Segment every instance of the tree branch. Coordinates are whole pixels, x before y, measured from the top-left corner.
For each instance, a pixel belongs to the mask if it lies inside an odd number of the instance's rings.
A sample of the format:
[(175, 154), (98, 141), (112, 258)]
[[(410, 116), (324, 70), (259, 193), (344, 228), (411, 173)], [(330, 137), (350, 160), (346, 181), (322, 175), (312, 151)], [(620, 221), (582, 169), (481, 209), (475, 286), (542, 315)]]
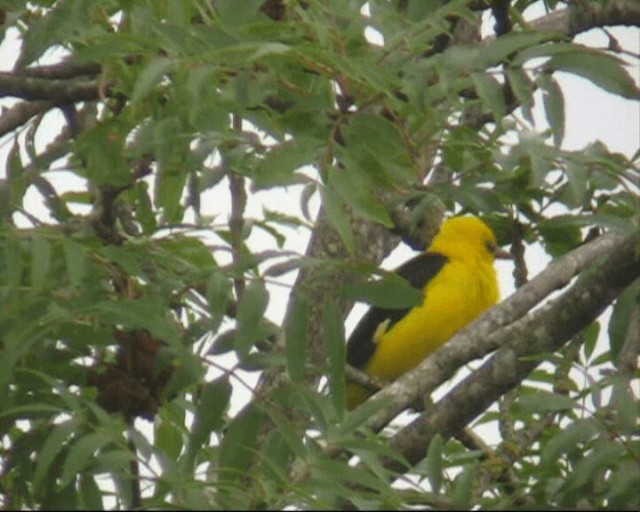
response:
[(635, 0), (610, 0), (606, 2), (600, 2), (580, 0), (571, 3), (568, 9), (552, 12), (529, 23), (529, 29), (546, 32), (556, 32), (561, 35), (571, 38), (579, 33), (598, 27), (611, 26), (640, 26), (640, 3)]
[(67, 80), (77, 78), (83, 76), (94, 76), (100, 74), (102, 69), (102, 65), (98, 63), (79, 63), (66, 60), (55, 64), (33, 67), (18, 70), (14, 71), (16, 76), (30, 77), (51, 80)]
[(0, 76), (0, 97), (15, 97), (30, 100), (47, 100), (62, 103), (97, 100), (100, 96), (100, 83), (96, 80), (52, 80), (20, 76), (16, 76), (10, 73), (2, 72)]
[[(231, 246), (234, 266), (240, 269), (240, 264), (243, 251), (243, 230), (245, 223), (244, 217), (247, 200), (244, 177), (238, 174), (232, 173), (229, 176), (231, 200), (231, 212), (229, 218), (229, 228), (231, 235)], [(234, 286), (237, 300), (240, 301), (245, 287), (245, 280), (240, 274), (234, 278)]]

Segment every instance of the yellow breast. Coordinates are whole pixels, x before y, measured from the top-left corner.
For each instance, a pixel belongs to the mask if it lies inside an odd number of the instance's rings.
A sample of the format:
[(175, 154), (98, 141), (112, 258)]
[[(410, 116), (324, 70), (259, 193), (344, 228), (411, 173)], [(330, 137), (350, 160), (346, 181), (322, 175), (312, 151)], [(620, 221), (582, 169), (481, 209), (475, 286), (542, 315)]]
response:
[(430, 282), (425, 291), (425, 299), (422, 305), (414, 308), (388, 331), (379, 338), (378, 346), (373, 356), (366, 366), (368, 372), (387, 380), (392, 380), (413, 368), (445, 342), (457, 331), (472, 321), (484, 311), (496, 303), (498, 299), (498, 289), (493, 265), (476, 266), (471, 267), (466, 263), (452, 261)]

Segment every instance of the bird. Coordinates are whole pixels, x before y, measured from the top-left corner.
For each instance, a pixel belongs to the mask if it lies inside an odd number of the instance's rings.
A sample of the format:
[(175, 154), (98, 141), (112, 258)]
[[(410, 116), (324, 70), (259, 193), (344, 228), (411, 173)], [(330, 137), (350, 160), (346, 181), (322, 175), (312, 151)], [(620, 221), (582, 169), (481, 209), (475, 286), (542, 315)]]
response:
[[(494, 233), (488, 225), (476, 216), (456, 216), (445, 220), (427, 250), (414, 257), (397, 268), (395, 272), (412, 286), (423, 291), (422, 304), (402, 309), (389, 309), (372, 306), (358, 323), (347, 341), (347, 363), (385, 381), (392, 381), (413, 368), (451, 338), (455, 333), (499, 301), (499, 289), (494, 264), (495, 258), (510, 259), (510, 254), (499, 247)], [(346, 390), (346, 405), (349, 411), (364, 401), (373, 393), (357, 383), (348, 383)]]

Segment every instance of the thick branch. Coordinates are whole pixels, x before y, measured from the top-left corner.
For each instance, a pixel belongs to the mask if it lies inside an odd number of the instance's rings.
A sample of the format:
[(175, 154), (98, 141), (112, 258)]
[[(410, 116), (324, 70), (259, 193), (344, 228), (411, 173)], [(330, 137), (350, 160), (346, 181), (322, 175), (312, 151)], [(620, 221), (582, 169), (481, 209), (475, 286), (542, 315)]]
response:
[(64, 61), (54, 64), (35, 67), (31, 67), (15, 71), (16, 75), (27, 77), (39, 78), (51, 80), (67, 80), (77, 78), (83, 76), (93, 76), (98, 75), (101, 71), (103, 65), (96, 63), (78, 63), (70, 61)]
[(568, 9), (556, 11), (550, 13), (529, 23), (529, 29), (546, 32), (555, 32), (568, 38), (597, 27), (612, 26), (640, 26), (640, 3), (635, 0), (609, 0), (605, 2), (583, 1), (574, 2)]
[[(492, 358), (458, 385), (440, 402), (393, 437), (391, 441), (392, 447), (404, 455), (412, 465), (424, 457), (426, 448), (436, 432), (446, 438), (458, 431), (480, 414), (503, 394), (521, 382), (541, 362), (531, 357), (538, 354), (557, 350), (578, 331), (584, 328), (595, 318), (628, 286), (640, 276), (640, 267), (636, 250), (640, 241), (640, 234), (635, 234), (620, 241), (611, 247), (604, 260), (591, 266), (588, 272), (560, 297), (529, 314), (508, 328), (502, 329), (499, 333), (504, 345)], [(391, 466), (398, 468), (396, 462), (390, 462)]]
[(99, 99), (100, 91), (100, 86), (98, 81), (94, 80), (49, 80), (45, 79), (20, 76), (16, 76), (10, 73), (0, 73), (0, 97), (5, 97), (10, 96), (30, 100), (49, 100), (58, 103), (63, 103), (94, 100)]

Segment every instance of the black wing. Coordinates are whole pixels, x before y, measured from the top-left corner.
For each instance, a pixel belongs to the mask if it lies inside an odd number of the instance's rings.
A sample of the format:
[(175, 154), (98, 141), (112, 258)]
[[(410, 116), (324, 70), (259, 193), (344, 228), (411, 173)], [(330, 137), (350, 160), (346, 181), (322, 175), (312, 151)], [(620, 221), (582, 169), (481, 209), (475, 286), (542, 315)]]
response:
[[(356, 326), (347, 343), (347, 362), (354, 367), (361, 368), (368, 362), (375, 350), (374, 334), (379, 325), (388, 320), (387, 330), (407, 314), (411, 308), (391, 309), (376, 307), (371, 307)], [(428, 282), (437, 274), (447, 261), (446, 257), (437, 253), (422, 253), (403, 264), (395, 271), (398, 275), (406, 280), (415, 288), (422, 290)]]

